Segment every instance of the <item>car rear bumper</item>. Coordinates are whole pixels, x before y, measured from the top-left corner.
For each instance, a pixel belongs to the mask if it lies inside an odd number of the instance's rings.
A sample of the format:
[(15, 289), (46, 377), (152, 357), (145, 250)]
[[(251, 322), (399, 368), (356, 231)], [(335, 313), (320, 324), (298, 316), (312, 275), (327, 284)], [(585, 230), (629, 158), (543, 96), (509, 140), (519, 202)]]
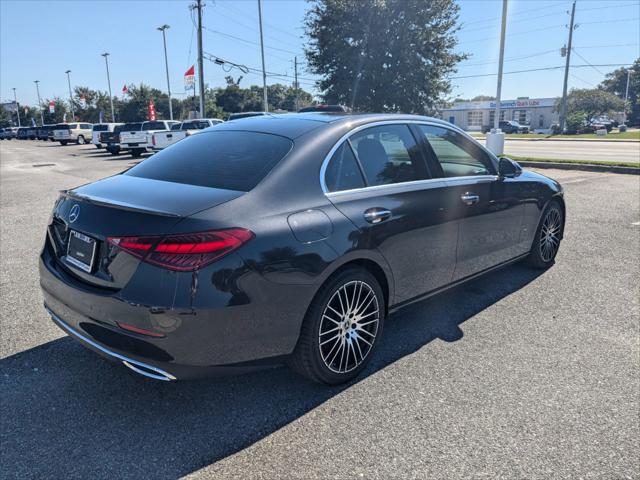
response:
[[(213, 278), (220, 288), (204, 281), (200, 282), (202, 290), (192, 297), (190, 293), (192, 286), (191, 274), (176, 277), (175, 284), (157, 286), (158, 302), (168, 297), (179, 299), (167, 308), (137, 298), (125, 288), (118, 291), (96, 288), (82, 283), (58, 264), (46, 246), (40, 258), (40, 280), (45, 307), (56, 324), (70, 336), (95, 352), (144, 376), (161, 380), (187, 379), (229, 374), (237, 374), (281, 364), (294, 348), (307, 307), (315, 291), (312, 286), (296, 286), (276, 284), (244, 268), (240, 259), (230, 255), (221, 260), (217, 271), (201, 271), (200, 278)], [(123, 330), (117, 322), (164, 334), (160, 339)], [(151, 266), (141, 264), (147, 278)], [(138, 283), (134, 275), (131, 283)]]

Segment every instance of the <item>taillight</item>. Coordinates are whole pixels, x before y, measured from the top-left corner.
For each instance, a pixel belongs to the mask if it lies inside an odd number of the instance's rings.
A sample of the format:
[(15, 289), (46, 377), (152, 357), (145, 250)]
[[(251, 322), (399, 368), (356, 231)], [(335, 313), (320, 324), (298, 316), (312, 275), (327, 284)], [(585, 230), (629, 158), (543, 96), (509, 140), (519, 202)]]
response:
[(237, 249), (255, 236), (250, 230), (239, 228), (229, 228), (231, 229), (185, 234), (180, 234), (161, 236), (136, 236), (108, 237), (108, 243), (115, 246), (148, 263), (154, 264), (171, 270), (182, 271), (193, 271), (204, 267)]
[(156, 142), (155, 135), (152, 135), (152, 145), (155, 146), (156, 144)]

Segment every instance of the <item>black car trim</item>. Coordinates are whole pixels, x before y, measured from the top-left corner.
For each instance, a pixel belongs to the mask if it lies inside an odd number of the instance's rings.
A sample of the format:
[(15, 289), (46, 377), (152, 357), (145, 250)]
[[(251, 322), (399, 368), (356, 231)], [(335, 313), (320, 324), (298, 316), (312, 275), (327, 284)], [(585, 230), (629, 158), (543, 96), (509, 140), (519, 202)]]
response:
[(167, 381), (177, 380), (177, 378), (171, 374), (151, 365), (138, 361), (114, 352), (97, 343), (81, 334), (72, 328), (57, 315), (45, 304), (45, 308), (55, 323), (70, 335), (98, 350), (108, 356), (120, 361), (126, 366), (137, 373), (144, 376), (158, 380)]

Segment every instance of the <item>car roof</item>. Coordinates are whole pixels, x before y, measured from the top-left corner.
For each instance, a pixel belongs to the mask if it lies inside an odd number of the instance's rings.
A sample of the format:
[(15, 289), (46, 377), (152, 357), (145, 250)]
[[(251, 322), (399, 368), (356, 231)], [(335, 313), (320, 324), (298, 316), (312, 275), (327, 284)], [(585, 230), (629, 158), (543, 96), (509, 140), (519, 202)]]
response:
[(430, 117), (407, 114), (383, 114), (377, 113), (355, 114), (340, 112), (307, 112), (305, 113), (294, 113), (260, 116), (251, 117), (237, 120), (230, 120), (215, 127), (215, 131), (232, 130), (252, 131), (279, 135), (294, 139), (311, 131), (319, 128), (332, 126), (339, 127), (348, 124), (355, 127), (369, 123), (388, 120), (401, 121), (426, 121), (451, 126), (451, 124), (442, 120)]

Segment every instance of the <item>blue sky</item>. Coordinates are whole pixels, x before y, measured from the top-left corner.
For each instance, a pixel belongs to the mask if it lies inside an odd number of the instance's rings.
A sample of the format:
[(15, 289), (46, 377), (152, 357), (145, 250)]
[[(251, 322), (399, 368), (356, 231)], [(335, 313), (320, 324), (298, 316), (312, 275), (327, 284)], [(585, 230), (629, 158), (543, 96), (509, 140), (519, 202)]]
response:
[[(102, 52), (108, 51), (113, 94), (119, 96), (124, 83), (144, 83), (166, 90), (162, 36), (155, 28), (166, 23), (170, 25), (167, 35), (171, 85), (176, 98), (184, 95), (182, 75), (196, 60), (196, 39), (189, 8), (190, 1), (176, 0), (150, 1), (58, 1), (0, 0), (0, 99), (13, 99), (12, 87), (16, 87), (20, 104), (36, 105), (35, 79), (40, 80), (40, 93), (43, 98), (68, 95), (65, 71), (70, 68), (72, 84), (107, 91), (105, 67)], [(576, 9), (575, 54), (571, 60), (574, 65), (629, 64), (640, 56), (640, 0), (578, 0)], [(510, 0), (507, 32), (505, 72), (565, 65), (558, 50), (567, 42), (570, 0)], [(496, 73), (501, 0), (459, 0), (462, 29), (459, 33), (459, 50), (471, 54), (471, 58), (460, 64), (458, 72), (453, 80), (452, 96), (471, 97), (480, 94), (495, 94), (496, 75), (476, 77)], [(205, 0), (203, 41), (205, 52), (254, 68), (261, 66), (256, 0)], [(312, 91), (312, 75), (304, 71), (303, 20), (308, 4), (301, 0), (263, 0), (263, 11), (267, 70), (282, 77), (270, 77), (269, 82), (292, 82), (294, 55), (301, 61), (301, 86)], [(503, 98), (557, 96), (561, 94), (563, 69), (504, 75)], [(595, 87), (614, 67), (572, 68), (569, 86), (579, 88)], [(218, 65), (205, 61), (205, 81), (212, 86), (223, 85), (226, 72)], [(261, 84), (261, 74), (251, 73), (243, 77), (242, 85)], [(232, 76), (242, 75), (238, 70), (232, 70)]]

